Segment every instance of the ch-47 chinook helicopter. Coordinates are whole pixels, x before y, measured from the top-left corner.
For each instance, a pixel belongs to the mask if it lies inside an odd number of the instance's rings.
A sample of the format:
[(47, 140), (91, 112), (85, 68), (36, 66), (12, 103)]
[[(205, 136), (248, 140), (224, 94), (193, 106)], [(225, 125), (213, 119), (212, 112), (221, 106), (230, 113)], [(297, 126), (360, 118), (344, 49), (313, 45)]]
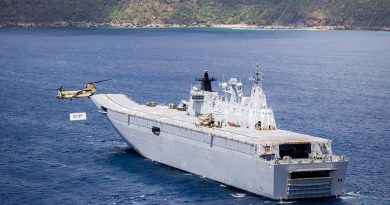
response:
[(58, 90), (56, 98), (59, 99), (67, 99), (80, 98), (92, 96), (96, 91), (96, 83), (104, 82), (112, 79), (104, 79), (106, 80), (102, 80), (93, 82), (86, 83), (85, 86), (83, 90), (64, 90), (62, 85)]

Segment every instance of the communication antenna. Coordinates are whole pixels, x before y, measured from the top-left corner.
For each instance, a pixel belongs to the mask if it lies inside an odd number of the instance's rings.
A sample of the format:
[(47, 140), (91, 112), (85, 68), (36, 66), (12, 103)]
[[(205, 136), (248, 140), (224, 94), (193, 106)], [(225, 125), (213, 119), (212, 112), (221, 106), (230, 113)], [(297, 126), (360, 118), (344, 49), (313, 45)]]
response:
[(257, 66), (256, 71), (249, 79), (249, 80), (254, 82), (254, 84), (258, 84), (261, 85), (261, 81), (263, 80), (263, 73), (261, 72), (260, 71), (259, 63), (257, 63)]
[(161, 84), (161, 103), (163, 106), (164, 102), (164, 82), (162, 79)]

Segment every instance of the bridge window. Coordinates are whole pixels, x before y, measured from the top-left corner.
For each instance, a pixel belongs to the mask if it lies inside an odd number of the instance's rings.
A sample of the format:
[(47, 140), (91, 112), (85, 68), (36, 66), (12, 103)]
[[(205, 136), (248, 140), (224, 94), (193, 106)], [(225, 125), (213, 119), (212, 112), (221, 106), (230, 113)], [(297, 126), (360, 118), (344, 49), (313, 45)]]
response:
[(308, 158), (310, 153), (311, 153), (311, 144), (309, 143), (305, 143), (307, 144), (285, 144), (279, 145), (279, 147), (280, 157), (283, 158), (284, 156), (288, 156), (294, 159), (304, 158)]

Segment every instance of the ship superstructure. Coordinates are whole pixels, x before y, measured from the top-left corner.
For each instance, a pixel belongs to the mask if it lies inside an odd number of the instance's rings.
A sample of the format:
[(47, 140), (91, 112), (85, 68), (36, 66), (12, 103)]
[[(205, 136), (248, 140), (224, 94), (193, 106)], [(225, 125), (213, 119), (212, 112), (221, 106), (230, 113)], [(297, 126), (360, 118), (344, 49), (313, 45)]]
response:
[(187, 113), (192, 116), (207, 115), (212, 115), (216, 121), (218, 125), (223, 126), (232, 125), (245, 127), (250, 129), (267, 130), (276, 130), (276, 124), (272, 109), (267, 107), (266, 97), (261, 86), (262, 74), (257, 66), (256, 72), (249, 79), (254, 82), (251, 91), (250, 96), (246, 97), (243, 96), (243, 86), (241, 82), (238, 82), (237, 78), (231, 78), (226, 82), (219, 83), (219, 86), (225, 95), (220, 96), (218, 92), (213, 91), (211, 85), (211, 81), (216, 80), (213, 78), (209, 78), (207, 70), (206, 70), (202, 79), (197, 79), (202, 82), (200, 88), (195, 86), (191, 88), (188, 110), (187, 108)]
[(176, 168), (209, 178), (247, 191), (277, 200), (339, 196), (343, 190), (348, 160), (344, 157), (332, 154), (331, 140), (278, 129), (275, 120), (272, 109), (267, 106), (266, 97), (262, 88), (262, 74), (257, 66), (256, 72), (249, 78), (253, 83), (249, 97), (243, 95), (243, 85), (235, 78), (231, 78), (226, 82), (220, 82), (219, 86), (224, 94), (213, 91), (211, 82), (216, 80), (205, 71), (202, 78), (196, 79), (201, 82), (199, 87), (192, 87), (189, 100), (182, 100), (178, 107), (171, 105), (167, 106), (150, 103), (144, 105), (138, 104), (123, 94), (101, 94), (90, 97), (99, 109), (109, 120), (113, 126), (128, 144), (142, 156)]

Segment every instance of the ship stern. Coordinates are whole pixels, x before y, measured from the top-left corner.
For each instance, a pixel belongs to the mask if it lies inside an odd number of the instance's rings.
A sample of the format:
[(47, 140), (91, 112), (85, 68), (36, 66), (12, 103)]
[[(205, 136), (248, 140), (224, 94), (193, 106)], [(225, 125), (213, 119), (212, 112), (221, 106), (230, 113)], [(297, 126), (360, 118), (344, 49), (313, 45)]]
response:
[(340, 158), (327, 161), (323, 160), (317, 162), (310, 160), (294, 160), (278, 162), (274, 163), (274, 181), (273, 200), (291, 200), (315, 198), (330, 197), (336, 197), (342, 195), (343, 193), (348, 162), (348, 160), (342, 157)]

